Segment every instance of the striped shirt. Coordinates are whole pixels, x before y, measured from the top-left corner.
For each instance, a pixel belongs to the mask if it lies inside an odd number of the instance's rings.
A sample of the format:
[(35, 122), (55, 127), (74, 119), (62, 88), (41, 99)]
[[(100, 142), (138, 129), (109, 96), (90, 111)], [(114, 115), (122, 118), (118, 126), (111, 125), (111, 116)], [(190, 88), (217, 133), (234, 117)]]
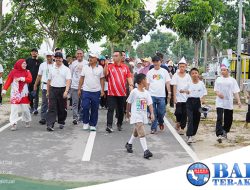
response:
[(126, 82), (127, 78), (131, 77), (131, 73), (127, 65), (123, 64), (119, 65), (119, 66), (115, 64), (112, 64), (108, 65), (108, 95), (111, 96), (126, 96)]

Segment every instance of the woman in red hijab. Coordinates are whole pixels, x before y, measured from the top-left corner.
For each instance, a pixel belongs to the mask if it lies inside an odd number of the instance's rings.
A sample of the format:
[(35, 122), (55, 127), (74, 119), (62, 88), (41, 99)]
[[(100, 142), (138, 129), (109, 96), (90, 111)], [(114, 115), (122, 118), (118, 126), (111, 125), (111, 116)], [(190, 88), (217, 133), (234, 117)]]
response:
[(32, 82), (32, 76), (29, 70), (26, 70), (27, 63), (26, 65), (25, 59), (19, 59), (15, 64), (13, 69), (12, 70), (9, 74), (3, 88), (2, 94), (5, 95), (7, 90), (8, 90), (9, 86), (11, 86), (11, 91), (10, 95), (11, 107), (10, 121), (12, 124), (11, 130), (14, 131), (17, 129), (17, 125), (18, 113), (22, 112), (22, 121), (26, 122), (26, 127), (30, 127), (29, 122), (31, 121), (31, 117), (29, 109), (29, 105), (28, 90), (28, 84)]

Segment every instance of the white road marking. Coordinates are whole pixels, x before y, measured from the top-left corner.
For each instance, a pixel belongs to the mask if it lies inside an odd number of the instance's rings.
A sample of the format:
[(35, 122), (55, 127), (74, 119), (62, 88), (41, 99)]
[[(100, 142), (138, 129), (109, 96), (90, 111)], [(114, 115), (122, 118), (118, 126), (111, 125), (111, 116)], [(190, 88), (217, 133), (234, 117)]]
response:
[(164, 117), (164, 121), (170, 131), (176, 139), (185, 150), (195, 162), (199, 161), (200, 160), (196, 154), (190, 147), (177, 132), (175, 129), (167, 119), (168, 118)]
[(96, 135), (96, 132), (95, 131), (91, 131), (86, 145), (84, 153), (82, 159), (82, 161), (90, 161), (93, 148)]

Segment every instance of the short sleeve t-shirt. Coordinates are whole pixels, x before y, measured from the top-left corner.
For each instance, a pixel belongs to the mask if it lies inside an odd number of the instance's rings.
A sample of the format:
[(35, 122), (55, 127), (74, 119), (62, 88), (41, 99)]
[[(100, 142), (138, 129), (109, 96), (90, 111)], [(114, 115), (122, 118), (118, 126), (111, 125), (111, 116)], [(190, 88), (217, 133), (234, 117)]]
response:
[(92, 92), (97, 92), (101, 90), (101, 84), (100, 79), (104, 77), (103, 68), (99, 65), (93, 68), (91, 66), (87, 65), (84, 65), (81, 74), (81, 76), (84, 76), (83, 90), (85, 91)]
[(180, 93), (180, 90), (188, 90), (188, 87), (191, 82), (191, 78), (189, 74), (186, 73), (184, 77), (181, 77), (177, 74), (179, 73), (175, 73), (172, 78), (171, 83), (171, 85), (176, 85), (176, 101), (179, 102), (186, 102), (187, 100), (187, 94), (185, 93)]
[(43, 62), (40, 66), (39, 68), (38, 75), (42, 75), (42, 79), (41, 80), (42, 82), (41, 89), (43, 89), (47, 90), (47, 83), (46, 85), (48, 78), (49, 72), (53, 66), (54, 64), (55, 63), (49, 64), (47, 62)]
[(157, 70), (153, 68), (147, 74), (147, 83), (149, 83), (149, 92), (151, 96), (158, 97), (166, 97), (166, 93), (165, 90), (166, 86), (166, 82), (169, 82), (171, 80), (168, 71), (162, 68), (161, 68)]
[(54, 67), (52, 67), (50, 71), (48, 76), (48, 80), (52, 80), (51, 81), (50, 85), (53, 87), (65, 87), (66, 85), (66, 81), (71, 79), (71, 74), (70, 69), (63, 64), (59, 67), (58, 68), (56, 64), (55, 63)]
[(132, 90), (126, 102), (131, 104), (131, 113), (130, 124), (141, 122), (145, 124), (149, 123), (148, 122), (147, 113), (147, 106), (151, 105), (152, 103), (152, 99), (148, 91), (144, 89), (143, 93), (136, 88)]
[[(4, 69), (3, 71), (3, 67), (0, 63), (0, 73), (3, 73)], [(0, 78), (0, 84), (2, 84), (3, 83), (2, 78), (1, 76)]]
[(196, 98), (200, 98), (206, 95), (207, 95), (207, 91), (205, 86), (203, 82), (201, 81), (200, 81), (196, 84), (192, 82), (188, 85), (188, 89), (189, 93), (187, 96), (189, 99), (189, 97)]
[(88, 62), (85, 60), (84, 60), (80, 62), (77, 60), (76, 60), (71, 64), (70, 68), (72, 76), (71, 88), (76, 89), (78, 89), (79, 79), (80, 81), (80, 75), (82, 71), (83, 66), (88, 65)]
[(236, 80), (234, 78), (230, 77), (227, 78), (223, 77), (218, 77), (215, 82), (214, 91), (218, 91), (219, 93), (223, 94), (224, 98), (222, 99), (217, 96), (216, 99), (216, 108), (221, 108), (226, 109), (233, 110), (233, 101), (234, 95), (232, 94), (240, 92), (240, 90)]

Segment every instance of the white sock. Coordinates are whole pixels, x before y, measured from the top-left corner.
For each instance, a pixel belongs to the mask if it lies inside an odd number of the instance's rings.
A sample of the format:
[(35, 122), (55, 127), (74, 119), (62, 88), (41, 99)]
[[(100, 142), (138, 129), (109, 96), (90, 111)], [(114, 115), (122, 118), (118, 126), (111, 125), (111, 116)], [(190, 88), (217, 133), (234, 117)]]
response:
[(131, 144), (133, 144), (133, 142), (136, 137), (132, 134), (130, 139), (128, 143)]
[(140, 142), (144, 151), (146, 151), (148, 149), (147, 146), (146, 138), (145, 137), (141, 137), (143, 138), (140, 138)]

